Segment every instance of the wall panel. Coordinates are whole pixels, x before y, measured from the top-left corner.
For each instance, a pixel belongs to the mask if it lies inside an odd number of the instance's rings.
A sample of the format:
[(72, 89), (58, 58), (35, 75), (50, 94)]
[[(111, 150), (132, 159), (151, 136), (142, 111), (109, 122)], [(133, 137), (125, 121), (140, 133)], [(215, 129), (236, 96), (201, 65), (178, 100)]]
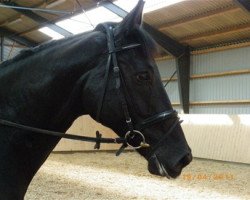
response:
[(173, 74), (176, 69), (176, 63), (175, 59), (168, 59), (170, 60), (157, 61), (157, 65), (160, 73), (162, 77), (169, 77)]
[[(250, 100), (250, 73), (246, 74), (242, 74), (226, 76), (192, 79), (190, 81), (190, 102), (214, 101), (241, 100)], [(243, 48), (238, 48), (224, 51), (207, 53), (205, 54), (191, 55), (191, 75), (200, 75), (214, 73), (242, 70), (250, 70), (250, 47), (245, 47)], [(212, 113), (239, 114), (250, 113), (250, 104), (236, 104), (232, 105), (214, 105), (198, 106), (200, 105), (190, 106), (190, 113)], [(176, 66), (175, 59), (163, 61), (157, 61), (157, 62), (162, 78), (169, 78), (175, 70)], [(179, 94), (177, 81), (171, 81), (166, 88), (166, 90), (172, 103), (179, 103)]]
[(195, 79), (191, 80), (190, 87), (190, 101), (202, 101), (223, 100), (233, 100), (250, 99), (250, 74), (243, 74), (245, 75), (229, 76), (215, 78)]
[[(68, 133), (87, 136), (94, 137), (95, 137), (96, 133), (96, 130), (99, 130), (103, 137), (111, 138), (115, 138), (118, 137), (111, 129), (107, 128), (96, 122), (89, 116), (81, 116), (83, 117), (79, 117), (69, 129), (67, 132)], [(94, 150), (94, 147), (95, 143), (76, 141), (66, 139), (62, 139), (59, 143), (54, 150), (55, 151), (85, 151)], [(110, 150), (117, 149), (121, 146), (120, 145), (114, 144), (101, 144), (101, 150)]]
[[(237, 162), (248, 163), (250, 164), (250, 150), (249, 146), (250, 136), (250, 115), (224, 115), (220, 114), (218, 115), (214, 114), (210, 115), (192, 114), (187, 115), (183, 114), (179, 116), (185, 121), (182, 124), (185, 135), (195, 157)], [(117, 137), (115, 133), (109, 129), (95, 122), (88, 116), (84, 116), (77, 119), (73, 125), (68, 131), (68, 133), (76, 134), (77, 133), (89, 136), (95, 137), (95, 131), (100, 130), (104, 137)], [(63, 138), (54, 151), (86, 151), (93, 150), (94, 143), (78, 142), (64, 139)], [(101, 145), (101, 150), (117, 150), (120, 145), (106, 145)]]
[(249, 60), (250, 56), (250, 47), (246, 47), (242, 48), (238, 48), (224, 51), (214, 52), (204, 54), (194, 55), (191, 56), (191, 74), (203, 74), (217, 72), (221, 72), (233, 70), (248, 69), (250, 69), (250, 64)]
[(179, 97), (178, 83), (176, 81), (174, 82), (169, 82), (169, 84), (165, 87), (167, 88), (165, 88), (171, 102), (176, 102), (174, 103), (179, 102), (180, 102)]
[(244, 104), (246, 105), (206, 105), (194, 106), (190, 106), (190, 113), (198, 113), (215, 114), (219, 114), (223, 113), (230, 114), (249, 114), (250, 112), (250, 105), (248, 104)]
[(182, 124), (187, 140), (190, 146), (195, 157), (211, 159), (244, 163), (250, 164), (250, 150), (249, 146), (250, 136), (250, 115), (228, 115), (218, 114), (220, 115), (212, 114), (211, 115), (205, 114), (206, 115), (198, 114), (192, 114), (190, 115), (181, 115), (181, 119), (185, 120)]
[[(23, 48), (15, 47), (12, 48), (13, 43), (14, 42), (10, 40), (5, 37), (4, 40), (4, 44), (7, 44), (4, 46), (4, 50), (3, 55), (4, 61), (12, 58), (18, 54)], [(14, 44), (16, 44), (15, 42)]]
[[(157, 61), (157, 65), (160, 72), (161, 77), (164, 78), (170, 78), (175, 71), (176, 69), (176, 63), (175, 59), (171, 59), (169, 60)], [(171, 102), (180, 102), (179, 97), (178, 85), (177, 81), (170, 81), (166, 87), (166, 91), (169, 97)], [(166, 82), (166, 81), (164, 81), (163, 83), (165, 86)], [(174, 78), (178, 77), (175, 74)]]

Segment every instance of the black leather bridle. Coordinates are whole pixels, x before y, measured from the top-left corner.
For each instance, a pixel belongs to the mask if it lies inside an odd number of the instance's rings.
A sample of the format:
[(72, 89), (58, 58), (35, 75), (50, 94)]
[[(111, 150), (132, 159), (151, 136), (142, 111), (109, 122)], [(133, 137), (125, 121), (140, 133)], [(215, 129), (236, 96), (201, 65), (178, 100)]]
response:
[[(142, 130), (155, 124), (163, 121), (170, 118), (175, 118), (176, 120), (162, 139), (152, 148), (151, 155), (154, 154), (155, 151), (165, 139), (174, 129), (176, 125), (180, 123), (177, 112), (174, 110), (168, 110), (157, 114), (143, 120), (142, 122), (135, 124), (133, 122), (130, 115), (127, 102), (129, 98), (124, 95), (128, 94), (125, 82), (121, 73), (120, 70), (117, 59), (117, 52), (133, 49), (138, 47), (141, 45), (136, 43), (120, 47), (116, 47), (114, 38), (113, 27), (106, 24), (102, 25), (105, 30), (107, 36), (108, 50), (109, 54), (105, 72), (104, 81), (104, 89), (101, 95), (96, 116), (97, 121), (100, 121), (100, 118), (102, 109), (108, 81), (109, 72), (111, 71), (110, 68), (113, 67), (113, 71), (116, 83), (116, 89), (121, 101), (122, 108), (128, 129), (127, 133), (125, 135), (125, 141), (116, 154), (118, 155), (128, 146), (132, 147), (133, 149), (137, 149), (146, 147), (150, 147), (150, 145), (146, 143), (145, 137), (141, 130)], [(138, 146), (133, 146), (130, 141), (136, 136), (142, 139)], [(137, 130), (134, 128), (136, 126)]]
[[(175, 121), (161, 140), (155, 145), (151, 149), (151, 155), (153, 155), (155, 151), (162, 143), (166, 138), (174, 129), (179, 122), (179, 119), (175, 110), (170, 110), (157, 114), (145, 119), (141, 123), (134, 124), (132, 120), (129, 112), (128, 105), (125, 94), (128, 94), (127, 89), (120, 70), (117, 60), (117, 52), (123, 51), (136, 48), (140, 46), (140, 44), (132, 44), (125, 46), (119, 47), (115, 47), (115, 44), (113, 32), (113, 27), (104, 23), (103, 26), (107, 36), (108, 50), (108, 60), (106, 66), (104, 80), (104, 88), (100, 96), (100, 101), (97, 109), (96, 120), (100, 122), (100, 118), (102, 109), (107, 86), (109, 74), (113, 66), (113, 71), (116, 82), (116, 88), (117, 92), (120, 97), (122, 108), (128, 128), (128, 130), (124, 137), (116, 138), (102, 138), (102, 134), (96, 131), (96, 137), (90, 137), (82, 136), (47, 130), (29, 126), (24, 125), (6, 120), (0, 118), (0, 124), (4, 126), (14, 127), (25, 131), (38, 133), (43, 134), (50, 135), (62, 138), (91, 142), (95, 142), (95, 149), (100, 149), (100, 143), (113, 143), (122, 144), (122, 145), (116, 154), (118, 156), (125, 148), (129, 146), (135, 149), (150, 147), (146, 142), (145, 135), (140, 131), (155, 124), (166, 120), (171, 118), (175, 118)], [(134, 137), (142, 139), (138, 146), (134, 146), (130, 143), (132, 142)], [(136, 126), (137, 130), (134, 128)]]

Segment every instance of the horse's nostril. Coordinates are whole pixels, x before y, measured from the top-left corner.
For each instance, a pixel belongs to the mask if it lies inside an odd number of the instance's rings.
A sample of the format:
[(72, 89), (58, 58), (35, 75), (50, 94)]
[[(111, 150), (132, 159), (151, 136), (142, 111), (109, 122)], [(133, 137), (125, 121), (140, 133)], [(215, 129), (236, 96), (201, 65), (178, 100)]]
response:
[(192, 155), (193, 154), (189, 153), (187, 154), (181, 159), (179, 163), (182, 164), (183, 167), (187, 166), (192, 160)]

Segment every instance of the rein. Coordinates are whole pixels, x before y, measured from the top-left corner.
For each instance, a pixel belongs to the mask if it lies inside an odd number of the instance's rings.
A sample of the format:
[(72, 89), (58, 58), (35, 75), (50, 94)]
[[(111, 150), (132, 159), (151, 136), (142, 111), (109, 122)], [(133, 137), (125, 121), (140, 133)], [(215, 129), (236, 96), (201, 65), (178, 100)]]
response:
[(36, 133), (49, 135), (67, 139), (82, 141), (90, 142), (94, 142), (96, 143), (94, 147), (94, 149), (99, 149), (100, 147), (100, 143), (115, 143), (120, 144), (125, 142), (127, 140), (124, 138), (102, 138), (102, 134), (99, 133), (99, 131), (96, 131), (96, 137), (90, 137), (77, 135), (64, 133), (63, 132), (49, 131), (51, 130), (42, 129), (34, 127), (24, 125), (17, 123), (12, 122), (7, 120), (4, 120), (0, 119), (0, 124), (5, 126), (12, 127)]
[[(156, 150), (166, 138), (174, 129), (180, 123), (175, 110), (168, 110), (157, 114), (145, 119), (141, 123), (133, 124), (129, 111), (128, 106), (127, 99), (125, 95), (128, 94), (127, 89), (120, 70), (117, 59), (116, 54), (118, 52), (136, 48), (141, 44), (132, 44), (125, 46), (119, 47), (115, 47), (115, 44), (113, 32), (113, 27), (103, 24), (103, 28), (105, 29), (107, 35), (108, 47), (108, 57), (105, 71), (104, 82), (104, 89), (103, 89), (100, 97), (100, 101), (97, 108), (96, 120), (100, 122), (100, 118), (104, 100), (109, 76), (110, 68), (113, 67), (113, 72), (115, 77), (117, 94), (120, 98), (121, 103), (123, 112), (128, 128), (128, 130), (124, 137), (112, 138), (102, 138), (102, 134), (96, 131), (96, 137), (90, 137), (71, 134), (66, 133), (47, 130), (16, 123), (6, 120), (0, 119), (0, 124), (4, 126), (12, 127), (27, 131), (36, 133), (49, 135), (67, 139), (90, 142), (95, 142), (94, 149), (100, 149), (100, 143), (111, 143), (122, 144), (116, 154), (118, 156), (122, 153), (124, 149), (128, 147), (128, 146), (134, 148), (132, 149), (147, 148), (151, 146), (147, 143), (144, 134), (140, 131), (157, 123), (164, 121), (170, 118), (176, 118), (175, 122), (172, 125), (164, 136), (158, 143), (151, 148), (151, 155), (153, 155)], [(130, 143), (135, 138), (140, 139), (140, 142), (135, 146)], [(138, 129), (134, 129), (135, 126)]]

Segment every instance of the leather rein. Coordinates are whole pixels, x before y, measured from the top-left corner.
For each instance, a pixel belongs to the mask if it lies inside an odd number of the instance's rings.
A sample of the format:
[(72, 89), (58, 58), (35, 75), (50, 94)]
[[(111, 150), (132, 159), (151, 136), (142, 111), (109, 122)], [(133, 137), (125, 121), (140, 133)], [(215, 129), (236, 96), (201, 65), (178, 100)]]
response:
[[(153, 125), (153, 124), (158, 123), (170, 118), (175, 118), (177, 119), (169, 129), (167, 133), (164, 136), (157, 144), (152, 147), (152, 155), (154, 152), (161, 144), (165, 139), (174, 129), (176, 125), (180, 123), (175, 110), (170, 110), (157, 114), (145, 119), (140, 123), (135, 125), (140, 129), (138, 130), (134, 129), (134, 125), (131, 119), (126, 98), (125, 96), (126, 92), (126, 88), (123, 79), (117, 60), (116, 53), (122, 51), (137, 48), (141, 44), (132, 44), (118, 48), (115, 47), (114, 37), (113, 32), (113, 27), (105, 24), (101, 25), (105, 30), (107, 35), (108, 47), (108, 60), (106, 66), (104, 80), (104, 90), (102, 90), (100, 101), (98, 105), (96, 119), (98, 121), (100, 121), (100, 118), (106, 91), (110, 68), (113, 67), (113, 72), (115, 77), (116, 83), (116, 89), (119, 96), (120, 96), (122, 108), (128, 128), (128, 130), (124, 137), (112, 138), (102, 138), (102, 134), (98, 131), (96, 131), (96, 137), (90, 137), (77, 135), (54, 131), (28, 126), (10, 121), (2, 119), (0, 119), (0, 124), (4, 126), (12, 127), (23, 130), (35, 133), (49, 135), (67, 139), (89, 142), (94, 142), (95, 144), (94, 149), (100, 149), (100, 143), (111, 143), (122, 144), (116, 154), (118, 157), (127, 146), (134, 148), (132, 149), (146, 148), (151, 146), (147, 143), (144, 134), (140, 131), (141, 130)], [(135, 136), (141, 140), (140, 144), (137, 146), (132, 146), (131, 141)], [(123, 86), (121, 89), (121, 84)]]

